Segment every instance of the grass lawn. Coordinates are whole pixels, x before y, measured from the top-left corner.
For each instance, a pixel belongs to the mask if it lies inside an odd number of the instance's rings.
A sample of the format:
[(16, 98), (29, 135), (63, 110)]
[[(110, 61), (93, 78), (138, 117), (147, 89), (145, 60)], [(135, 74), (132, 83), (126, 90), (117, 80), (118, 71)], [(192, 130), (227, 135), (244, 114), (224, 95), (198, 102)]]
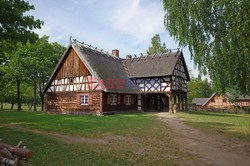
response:
[(250, 131), (249, 127), (250, 123), (250, 114), (239, 114), (219, 113), (209, 112), (193, 111), (189, 111), (191, 112), (186, 112), (178, 113), (177, 116), (183, 118), (185, 122), (186, 123), (205, 130), (213, 132), (223, 133), (227, 135), (243, 139), (248, 140), (250, 141)]
[[(181, 152), (172, 140), (171, 131), (166, 124), (158, 120), (154, 114), (129, 114), (106, 116), (100, 116), (54, 115), (48, 114), (41, 112), (30, 112), (26, 111), (22, 112), (3, 110), (5, 111), (0, 111), (0, 138), (3, 138), (4, 142), (15, 145), (18, 141), (22, 140), (33, 152), (33, 156), (30, 162), (33, 165), (182, 165), (188, 160), (193, 160), (194, 164), (198, 159), (194, 156)], [(74, 136), (80, 136), (95, 139), (101, 139), (107, 136), (118, 136), (124, 139), (113, 140), (108, 144), (101, 145), (97, 144), (81, 143), (75, 144), (74, 142), (70, 143), (47, 136), (5, 127), (9, 125), (16, 125), (28, 128), (42, 131), (53, 132)]]
[(146, 136), (154, 131), (147, 130), (159, 125), (159, 123), (152, 114), (123, 114), (112, 116), (94, 116), (72, 115), (67, 115), (49, 114), (41, 112), (25, 111), (20, 112), (16, 111), (0, 111), (0, 124), (4, 124), (19, 125), (30, 128), (35, 129), (54, 132), (64, 133), (72, 135), (82, 136), (96, 138), (111, 134), (115, 135), (134, 136)]

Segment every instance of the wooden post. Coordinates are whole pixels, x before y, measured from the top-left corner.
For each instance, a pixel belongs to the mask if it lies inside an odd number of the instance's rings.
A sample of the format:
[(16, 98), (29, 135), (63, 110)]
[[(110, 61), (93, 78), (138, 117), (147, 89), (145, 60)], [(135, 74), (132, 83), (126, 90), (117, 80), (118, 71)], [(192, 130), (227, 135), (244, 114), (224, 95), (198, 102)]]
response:
[(143, 107), (145, 113), (147, 110), (147, 98), (146, 94), (143, 94), (143, 105), (144, 109)]
[(185, 111), (188, 111), (188, 106), (187, 99), (187, 95), (185, 95)]
[(165, 94), (168, 96), (169, 100), (169, 112), (175, 113), (173, 112), (172, 103), (172, 94)]
[(182, 111), (182, 96), (180, 94), (179, 98), (180, 100), (179, 107), (180, 105), (179, 110)]
[(180, 111), (181, 110), (180, 105), (180, 95), (178, 95), (178, 111)]
[(184, 111), (184, 98), (182, 94), (181, 97), (181, 111)]
[(174, 107), (173, 110), (175, 114), (177, 112), (176, 99), (176, 95), (173, 95), (174, 99)]
[(104, 110), (103, 111), (104, 107), (104, 94), (103, 93), (105, 92), (100, 92), (100, 112), (101, 114)]

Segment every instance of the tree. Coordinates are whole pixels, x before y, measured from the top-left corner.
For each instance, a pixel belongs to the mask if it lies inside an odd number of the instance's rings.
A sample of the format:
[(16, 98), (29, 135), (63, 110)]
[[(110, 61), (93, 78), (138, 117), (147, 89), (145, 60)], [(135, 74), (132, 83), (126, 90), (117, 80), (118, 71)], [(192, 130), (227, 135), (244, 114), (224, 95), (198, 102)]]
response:
[(26, 81), (22, 83), (21, 92), (22, 104), (24, 104), (24, 103), (28, 106), (29, 110), (31, 110), (33, 106), (34, 98), (33, 94), (34, 96), (33, 92), (32, 94), (34, 88), (33, 84), (31, 82), (27, 81)]
[(48, 37), (45, 36), (40, 39), (39, 39), (34, 43), (32, 44), (28, 42), (26, 43), (26, 47), (29, 48), (29, 53), (26, 58), (25, 63), (25, 71), (28, 76), (28, 80), (33, 83), (33, 105), (34, 111), (37, 111), (37, 85), (40, 80), (40, 76), (41, 77), (43, 72), (47, 70), (46, 68), (48, 64), (44, 64), (49, 62), (45, 59), (48, 59), (49, 56), (51, 56), (52, 45), (50, 45), (48, 41)]
[(236, 88), (243, 93), (250, 93), (250, 55), (249, 49), (250, 45), (250, 40), (248, 39), (250, 35), (250, 19), (248, 15), (249, 12), (250, 0), (218, 0), (220, 1), (210, 0), (199, 1), (193, 0), (163, 0), (163, 3), (165, 11), (165, 24), (166, 28), (174, 38), (178, 41), (180, 46), (188, 46), (192, 57), (199, 70), (204, 74), (208, 74), (213, 82), (216, 91), (222, 93), (226, 92), (226, 88)]
[(29, 53), (28, 51), (29, 51), (28, 47), (27, 47), (20, 42), (18, 43), (17, 44), (17, 48), (13, 51), (6, 54), (7, 60), (5, 64), (3, 66), (4, 75), (3, 79), (9, 80), (7, 81), (10, 82), (15, 82), (16, 84), (16, 91), (17, 97), (18, 111), (21, 111), (21, 91), (20, 86), (21, 88), (21, 82), (27, 78), (27, 74), (24, 72), (26, 71), (25, 64), (25, 59)]
[(201, 77), (197, 77), (199, 78), (191, 78), (191, 80), (188, 84), (188, 100), (189, 104), (191, 102), (193, 98), (206, 98), (210, 97), (213, 93), (213, 91), (211, 85), (208, 81), (207, 79), (203, 80), (202, 81)]
[(34, 42), (38, 37), (39, 36), (35, 33), (34, 33), (33, 29), (38, 28), (40, 29), (43, 24), (43, 22), (38, 19), (34, 19), (34, 17), (27, 14), (28, 11), (33, 10), (36, 8), (28, 2), (27, 2), (23, 0), (0, 0), (0, 54), (0, 65), (4, 63), (6, 63), (7, 58), (5, 56), (5, 52), (13, 51), (16, 47), (17, 42), (20, 42), (25, 43), (29, 40), (30, 42)]
[(229, 89), (229, 87), (226, 91), (227, 91), (226, 94), (230, 102), (234, 103), (238, 100), (239, 96), (240, 95), (238, 90), (234, 89), (230, 89), (232, 88)]
[(37, 90), (39, 91), (39, 95), (41, 100), (42, 112), (44, 109), (44, 96), (43, 91), (45, 83), (48, 81), (49, 77), (60, 58), (65, 49), (66, 48), (57, 43), (52, 43), (52, 44), (48, 42), (49, 37), (47, 36), (43, 36), (43, 37), (39, 39), (33, 44), (27, 43), (25, 47), (30, 48), (29, 54), (26, 58), (25, 63), (26, 72), (30, 81), (32, 81), (34, 86), (33, 91), (34, 89), (33, 97), (34, 95), (34, 100), (33, 105), (34, 111), (36, 111), (37, 99)]
[(152, 37), (151, 41), (151, 45), (147, 51), (148, 56), (149, 55), (153, 55), (153, 54), (166, 52), (166, 47), (165, 43), (161, 44), (160, 36), (161, 35), (157, 34), (156, 35)]
[[(37, 95), (38, 97), (37, 91), (39, 91), (39, 96), (41, 100), (42, 110), (44, 110), (44, 97), (43, 90), (46, 82), (48, 81), (49, 77), (60, 58), (65, 49), (65, 47), (57, 43), (48, 43), (48, 37), (44, 36), (33, 43), (28, 42), (24, 44), (19, 42), (16, 47), (14, 51), (6, 53), (6, 63), (3, 64), (2, 67), (3, 70), (0, 71), (0, 78), (3, 74), (3, 78), (0, 82), (3, 86), (7, 83), (2, 81), (3, 80), (9, 82), (16, 83), (16, 99), (18, 106), (18, 110), (21, 111), (21, 102), (25, 102), (26, 104), (33, 105), (34, 110), (36, 112), (37, 100), (38, 102)], [(33, 95), (33, 103), (34, 104), (29, 103)], [(33, 94), (29, 95), (32, 93), (26, 91), (30, 91), (33, 90)], [(30, 87), (31, 83), (33, 86), (33, 88)], [(6, 93), (2, 94), (8, 96)], [(24, 88), (23, 90), (20, 88)]]
[(0, 94), (1, 110), (3, 107), (3, 103), (7, 103), (11, 104), (11, 105), (10, 109), (12, 110), (14, 106), (17, 102), (16, 93), (16, 86), (15, 82), (2, 79), (1, 82), (0, 90)]
[(36, 20), (35, 21), (34, 17), (26, 14), (28, 11), (33, 10), (36, 8), (28, 2), (27, 2), (23, 0), (0, 0), (0, 30), (0, 45), (2, 41), (7, 40), (25, 42), (29, 39), (29, 40), (35, 36), (37, 36), (32, 30), (35, 28), (40, 28), (43, 23), (43, 22), (38, 19)]

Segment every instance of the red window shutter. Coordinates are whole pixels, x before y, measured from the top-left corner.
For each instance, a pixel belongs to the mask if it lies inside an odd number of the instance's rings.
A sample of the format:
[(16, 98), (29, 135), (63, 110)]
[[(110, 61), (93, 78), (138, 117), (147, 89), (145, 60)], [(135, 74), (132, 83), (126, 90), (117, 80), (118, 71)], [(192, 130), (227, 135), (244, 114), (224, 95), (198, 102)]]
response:
[(76, 97), (76, 104), (80, 105), (80, 94), (77, 94)]
[(123, 102), (125, 106), (126, 104), (126, 96), (125, 94), (123, 100), (124, 98)]
[(118, 100), (117, 104), (118, 103), (119, 106), (121, 103), (121, 95), (117, 95)]
[(107, 104), (110, 105), (111, 101), (111, 97), (108, 93), (107, 98)]
[(131, 101), (132, 99), (131, 104), (133, 105), (135, 102), (135, 96), (133, 95), (131, 95)]
[(88, 99), (89, 97), (89, 105), (92, 105), (93, 103), (93, 94), (89, 94)]

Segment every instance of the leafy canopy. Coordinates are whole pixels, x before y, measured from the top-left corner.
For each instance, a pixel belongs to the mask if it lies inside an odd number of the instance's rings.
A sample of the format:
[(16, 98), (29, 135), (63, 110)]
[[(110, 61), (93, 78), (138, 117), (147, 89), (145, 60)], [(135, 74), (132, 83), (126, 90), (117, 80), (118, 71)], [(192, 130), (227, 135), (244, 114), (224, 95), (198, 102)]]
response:
[(27, 15), (26, 16), (25, 12), (36, 9), (34, 7), (34, 6), (29, 4), (29, 2), (26, 2), (22, 0), (0, 0), (0, 41), (1, 43), (4, 39), (5, 40), (17, 41), (26, 42), (28, 38), (30, 40), (36, 36), (38, 35), (31, 31), (35, 28), (40, 28), (43, 23), (43, 22), (39, 20), (35, 20), (33, 16)]
[(166, 52), (166, 47), (165, 43), (161, 44), (160, 36), (161, 35), (157, 34), (156, 35), (152, 37), (151, 41), (151, 45), (147, 51), (148, 56), (149, 55), (152, 55), (158, 53)]
[[(38, 88), (40, 98), (44, 101), (43, 99), (44, 95), (42, 92), (45, 84), (48, 80), (51, 73), (58, 62), (61, 55), (64, 51), (65, 47), (57, 43), (49, 43), (49, 39), (46, 35), (32, 43), (28, 41), (25, 43), (17, 42), (14, 50), (3, 53), (7, 62), (0, 64), (0, 102), (4, 102), (15, 103), (19, 98), (14, 94), (17, 93), (16, 85), (17, 81), (20, 82), (21, 91), (19, 92), (23, 103), (32, 103), (32, 97), (36, 96), (38, 95), (31, 95), (33, 90), (37, 90)], [(33, 87), (35, 83), (38, 86)]]
[(188, 100), (189, 104), (191, 102), (193, 98), (206, 98), (210, 97), (213, 93), (213, 91), (211, 85), (208, 81), (207, 79), (202, 80), (201, 77), (196, 78), (192, 77), (194, 78), (191, 78), (191, 80), (188, 84)]
[(250, 93), (250, 51), (249, 53), (250, 42), (249, 38), (250, 34), (250, 19), (249, 14), (250, 0), (205, 0), (201, 1), (193, 0), (163, 0), (163, 3), (165, 11), (165, 24), (166, 28), (175, 39), (179, 41), (179, 45), (184, 46), (188, 46), (195, 63), (203, 74), (208, 74), (215, 85), (215, 91), (223, 93), (228, 88), (236, 89), (242, 93)]

